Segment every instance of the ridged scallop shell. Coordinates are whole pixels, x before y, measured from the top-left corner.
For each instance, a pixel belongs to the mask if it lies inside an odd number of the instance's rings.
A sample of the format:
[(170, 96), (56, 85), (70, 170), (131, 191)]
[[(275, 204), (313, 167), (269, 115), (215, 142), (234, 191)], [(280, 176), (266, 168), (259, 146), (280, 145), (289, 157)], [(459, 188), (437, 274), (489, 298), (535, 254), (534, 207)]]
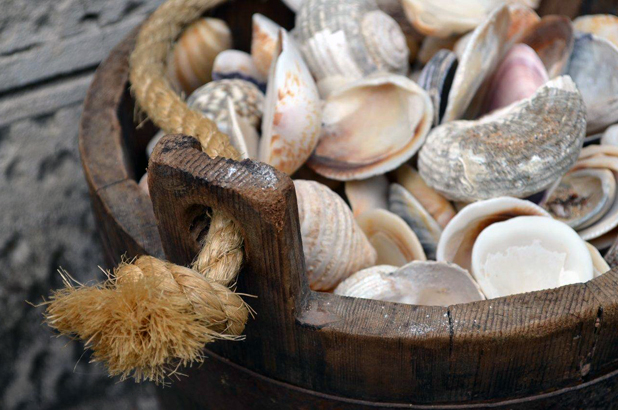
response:
[(427, 184), (451, 200), (467, 202), (501, 196), (526, 197), (541, 191), (556, 181), (570, 169), (579, 156), (585, 135), (585, 108), (582, 98), (573, 82), (567, 75), (550, 81), (538, 90), (533, 97), (499, 110), (476, 121), (456, 121), (442, 125), (432, 130), (420, 152), (418, 166), (421, 175)]
[(169, 76), (173, 82), (177, 83), (185, 94), (189, 95), (196, 89), (211, 80), (212, 69), (215, 58), (219, 53), (232, 47), (232, 36), (230, 28), (224, 21), (213, 18), (203, 18), (193, 23), (183, 32), (175, 46), (169, 66)]
[(380, 71), (384, 71), (402, 74), (407, 74), (409, 53), (404, 35), (397, 22), (385, 13), (379, 10), (375, 0), (304, 0), (296, 18), (295, 36), (298, 42), (309, 67), (316, 78), (320, 80), (330, 77), (342, 77), (352, 80)]
[(388, 209), (388, 203), (389, 181), (384, 175), (381, 175), (364, 180), (354, 181), (349, 181), (345, 183), (345, 193), (352, 209), (355, 217), (357, 217), (363, 213), (375, 209)]
[(468, 272), (455, 265), (437, 262), (424, 262), (414, 261), (398, 269), (391, 266), (377, 266), (358, 272), (347, 279), (336, 288), (334, 293), (343, 296), (353, 297), (416, 305), (437, 306), (446, 306), (483, 300), (484, 296)]
[(316, 85), (310, 73), (293, 41), (285, 31), (281, 30), (277, 49), (275, 55), (276, 60), (273, 64), (269, 75), (260, 145), (260, 160), (273, 166), (279, 170), (290, 175), (302, 166), (314, 150), (320, 136), (321, 122), (321, 104)]
[(542, 61), (546, 68), (550, 78), (554, 78), (564, 73), (567, 67), (574, 43), (574, 31), (571, 22), (567, 17), (551, 15), (542, 18), (538, 23), (527, 30), (520, 41), (533, 49)]
[(402, 266), (409, 262), (416, 260), (426, 260), (426, 256), (418, 238), (412, 229), (398, 216), (384, 209), (376, 209), (365, 212), (356, 218), (360, 227), (377, 253), (377, 264), (382, 265)]
[(596, 15), (586, 15), (577, 17), (573, 22), (573, 25), (575, 29), (581, 32), (590, 33), (609, 41), (618, 47), (618, 16), (607, 14), (598, 14)]
[(267, 78), (258, 71), (251, 55), (245, 52), (236, 50), (227, 50), (220, 53), (216, 58), (213, 65), (212, 77), (214, 81), (229, 79), (240, 79), (254, 83), (260, 90), (265, 91)]
[(355, 221), (351, 211), (341, 198), (324, 185), (312, 181), (294, 180), (299, 208), (299, 218), (308, 279), (310, 286), (313, 290), (330, 290), (336, 287), (340, 281), (361, 269), (374, 265), (376, 261), (376, 252), (370, 244), (367, 238)]
[(566, 285), (585, 282), (593, 278), (593, 265), (591, 256), (586, 244), (573, 229), (563, 223), (551, 218), (523, 216), (492, 224), (482, 231), (475, 242), (472, 253), (472, 274), (484, 293), (489, 299), (521, 293), (550, 289)]
[(277, 46), (278, 37), (281, 27), (270, 19), (260, 14), (254, 14), (252, 20), (253, 23), (251, 49), (251, 55), (257, 69), (264, 78), (268, 77), (270, 68)]
[(442, 228), (416, 198), (406, 189), (398, 184), (392, 184), (390, 188), (389, 199), (389, 210), (404, 220), (417, 236), (428, 259), (435, 259), (437, 246), (440, 237), (442, 232)]
[(433, 104), (434, 120), (433, 125), (439, 125), (447, 107), (448, 96), (458, 64), (457, 57), (452, 51), (446, 50), (439, 50), (425, 66), (422, 71), (418, 80), (419, 85), (426, 90)]
[(587, 133), (602, 131), (608, 126), (618, 122), (618, 48), (608, 41), (589, 34), (581, 34), (576, 37), (567, 72), (572, 78), (581, 93), (586, 106), (587, 114)]
[(324, 102), (322, 118), (322, 133), (318, 144), (308, 163), (318, 173), (332, 179), (341, 180), (363, 179), (393, 170), (413, 156), (422, 145), (431, 126), (433, 115), (431, 100), (424, 90), (406, 77), (392, 74), (375, 74), (338, 89)]
[(548, 213), (541, 207), (529, 201), (508, 197), (502, 197), (473, 203), (463, 208), (449, 223), (443, 231), (437, 249), (437, 260), (447, 262), (455, 263), (465, 269), (471, 270), (471, 255), (474, 244), (479, 234), (487, 227), (496, 222), (503, 221), (519, 216), (530, 216), (551, 217)]

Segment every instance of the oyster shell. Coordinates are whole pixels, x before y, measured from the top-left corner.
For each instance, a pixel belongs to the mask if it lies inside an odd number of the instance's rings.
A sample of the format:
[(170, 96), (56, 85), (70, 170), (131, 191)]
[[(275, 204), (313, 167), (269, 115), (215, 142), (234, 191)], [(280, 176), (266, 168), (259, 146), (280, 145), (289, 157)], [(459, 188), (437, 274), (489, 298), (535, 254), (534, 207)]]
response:
[(593, 267), (591, 255), (585, 243), (572, 228), (563, 223), (551, 218), (521, 216), (501, 222), (496, 222), (482, 230), (474, 244), (472, 252), (472, 274), (484, 293), (489, 299), (516, 294), (554, 288), (575, 283), (585, 282), (593, 278)]
[(391, 266), (376, 266), (356, 273), (344, 281), (335, 289), (334, 293), (343, 296), (353, 297), (416, 305), (445, 306), (484, 300), (484, 296), (468, 272), (455, 265), (437, 262), (424, 262), (414, 261), (398, 269)]
[(446, 227), (449, 221), (455, 216), (456, 212), (453, 206), (449, 201), (426, 184), (417, 171), (407, 164), (403, 164), (394, 174), (395, 181), (411, 193), (430, 214), (442, 228)]
[(324, 103), (322, 119), (322, 134), (315, 150), (308, 163), (310, 167), (320, 174), (332, 179), (341, 180), (363, 179), (390, 171), (394, 169), (413, 156), (422, 145), (431, 126), (433, 115), (431, 100), (424, 90), (406, 77), (392, 74), (374, 74), (336, 90)]
[(256, 67), (259, 72), (264, 78), (268, 77), (270, 68), (277, 45), (280, 26), (266, 17), (260, 14), (254, 14), (252, 18), (253, 26), (252, 30), (251, 55), (254, 61)]
[(434, 126), (439, 124), (445, 112), (447, 104), (448, 96), (458, 64), (457, 58), (454, 53), (448, 50), (439, 50), (425, 66), (422, 71), (418, 80), (418, 84), (427, 91), (433, 104), (434, 122)]
[(355, 219), (358, 224), (369, 240), (370, 243), (377, 252), (377, 259), (376, 264), (383, 265), (402, 266), (411, 261), (418, 260), (426, 260), (422, 246), (416, 235), (408, 225), (398, 216), (384, 209), (376, 209), (365, 212)]
[(565, 16), (545, 16), (535, 25), (529, 28), (522, 37), (521, 43), (526, 44), (534, 50), (541, 60), (546, 68), (550, 78), (554, 78), (562, 74), (566, 70), (573, 47), (574, 43), (574, 31), (570, 20)]
[(442, 228), (414, 196), (407, 190), (399, 184), (392, 184), (390, 188), (389, 201), (388, 209), (393, 213), (403, 219), (414, 232), (418, 238), (428, 259), (435, 259), (437, 245), (442, 232)]
[(232, 47), (232, 36), (230, 28), (223, 20), (212, 18), (203, 18), (193, 23), (183, 32), (175, 46), (168, 66), (168, 77), (179, 86), (186, 95), (191, 94), (197, 88), (211, 80), (212, 65), (215, 58), (219, 53)]
[(592, 133), (602, 131), (608, 126), (618, 122), (618, 48), (608, 41), (589, 34), (580, 34), (576, 37), (567, 72), (572, 78), (581, 93), (587, 109), (587, 132)]
[(607, 40), (618, 47), (618, 16), (607, 14), (598, 14), (596, 15), (586, 15), (577, 17), (573, 22), (574, 29), (581, 32), (590, 33)]
[(541, 207), (529, 201), (508, 197), (502, 197), (473, 203), (463, 208), (449, 223), (443, 231), (437, 249), (437, 260), (455, 263), (465, 269), (471, 269), (471, 255), (474, 244), (480, 233), (487, 227), (496, 222), (504, 221), (519, 216), (530, 216), (551, 217), (548, 213)]
[(568, 171), (576, 161), (581, 149), (585, 135), (585, 108), (580, 94), (570, 77), (564, 76), (548, 82), (536, 92), (534, 96), (497, 111), (476, 121), (456, 121), (442, 125), (432, 130), (420, 152), (418, 165), (420, 173), (427, 184), (451, 200), (467, 202), (501, 196), (527, 197), (548, 187)]
[(407, 74), (409, 54), (404, 34), (395, 20), (379, 9), (374, 0), (304, 0), (296, 18), (295, 36), (311, 71), (319, 81), (329, 77), (337, 77), (354, 80), (376, 72), (389, 72)]
[(355, 181), (349, 181), (345, 183), (345, 192), (355, 217), (357, 217), (367, 211), (375, 209), (388, 209), (388, 201), (389, 183), (387, 178), (383, 175), (379, 175), (365, 180)]
[(340, 281), (359, 270), (374, 265), (376, 261), (376, 252), (370, 244), (367, 238), (355, 221), (351, 211), (340, 197), (325, 186), (314, 181), (294, 180), (298, 202), (300, 227), (308, 279), (310, 286), (313, 290), (330, 290), (336, 287)]
[(216, 58), (213, 64), (212, 75), (213, 81), (217, 81), (227, 79), (239, 79), (251, 82), (260, 88), (264, 92), (266, 85), (266, 77), (259, 72), (255, 64), (251, 55), (242, 51), (234, 50), (227, 50), (220, 53)]
[(266, 98), (259, 155), (260, 160), (273, 166), (279, 170), (290, 175), (300, 168), (314, 150), (319, 139), (321, 114), (320, 100), (316, 85), (310, 73), (293, 41), (285, 31), (281, 29), (276, 56), (276, 61), (272, 65), (269, 77)]

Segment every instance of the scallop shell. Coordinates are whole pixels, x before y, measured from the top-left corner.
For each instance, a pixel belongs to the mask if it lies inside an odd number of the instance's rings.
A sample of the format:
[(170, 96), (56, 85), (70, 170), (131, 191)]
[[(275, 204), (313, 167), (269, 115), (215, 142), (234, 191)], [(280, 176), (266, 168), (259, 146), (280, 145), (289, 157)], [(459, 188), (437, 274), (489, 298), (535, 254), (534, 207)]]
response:
[(343, 296), (353, 297), (416, 305), (439, 306), (446, 306), (483, 300), (484, 296), (468, 272), (455, 265), (437, 262), (424, 262), (414, 261), (398, 269), (391, 266), (377, 266), (358, 272), (347, 279), (336, 288), (334, 293)]
[(542, 61), (546, 68), (550, 78), (554, 78), (562, 74), (566, 70), (573, 47), (574, 43), (574, 31), (571, 22), (567, 17), (551, 15), (544, 17), (535, 25), (529, 28), (523, 36), (520, 42), (530, 46), (536, 53)]
[(314, 150), (318, 141), (321, 125), (321, 113), (320, 100), (316, 85), (310, 73), (293, 41), (285, 31), (281, 29), (276, 56), (276, 61), (272, 65), (269, 77), (260, 145), (260, 160), (274, 166), (277, 169), (290, 175), (300, 168)]
[(357, 217), (367, 211), (375, 209), (388, 209), (388, 201), (389, 183), (387, 178), (383, 175), (379, 175), (365, 180), (355, 181), (349, 181), (345, 183), (345, 194), (356, 218)]
[(449, 201), (426, 184), (417, 171), (407, 164), (403, 164), (394, 174), (395, 181), (411, 193), (430, 214), (442, 228), (446, 227), (449, 221), (455, 216), (456, 212), (453, 206)]
[(251, 55), (245, 52), (236, 50), (227, 50), (220, 53), (216, 58), (213, 65), (212, 77), (214, 81), (229, 79), (240, 79), (254, 83), (260, 90), (264, 91), (266, 86), (266, 77), (259, 72), (255, 64)]
[(501, 196), (527, 197), (548, 187), (568, 171), (576, 161), (581, 149), (585, 135), (585, 108), (580, 94), (570, 77), (564, 76), (548, 82), (530, 98), (497, 111), (476, 121), (456, 121), (442, 125), (432, 130), (420, 152), (418, 165), (420, 173), (427, 184), (451, 200), (467, 202)]
[(529, 201), (508, 197), (502, 197), (473, 203), (463, 208), (449, 223), (443, 231), (437, 249), (437, 260), (447, 262), (455, 263), (465, 269), (471, 269), (471, 255), (474, 244), (480, 233), (487, 227), (496, 222), (504, 221), (519, 216), (530, 216), (551, 217), (548, 213), (541, 207)]
[(382, 209), (378, 209), (365, 212), (355, 219), (377, 252), (377, 264), (382, 265), (402, 266), (409, 262), (416, 260), (426, 260), (426, 256), (419, 240), (415, 233), (401, 218), (389, 211)]
[(256, 159), (258, 155), (259, 136), (255, 128), (250, 125), (246, 119), (239, 116), (236, 112), (232, 98), (228, 98), (227, 101), (228, 117), (229, 123), (227, 128), (229, 133), (230, 143), (237, 149), (240, 154), (242, 159)]
[(370, 244), (367, 238), (355, 221), (351, 211), (341, 198), (324, 185), (312, 181), (294, 180), (299, 208), (299, 218), (308, 279), (310, 286), (313, 290), (330, 290), (336, 287), (340, 281), (361, 269), (374, 265), (376, 261), (376, 252)]
[(440, 237), (442, 232), (442, 228), (414, 196), (407, 190), (399, 184), (392, 184), (390, 188), (389, 201), (389, 205), (388, 209), (393, 213), (403, 219), (414, 232), (418, 238), (428, 259), (435, 259), (437, 246)]
[(593, 275), (595, 278), (600, 276), (607, 272), (611, 269), (596, 247), (586, 242), (586, 246), (590, 254), (592, 260), (593, 266), (593, 271), (594, 269)]
[(277, 48), (278, 34), (281, 27), (270, 19), (260, 14), (254, 14), (252, 19), (253, 25), (252, 32), (251, 51), (251, 55), (258, 71), (264, 78), (268, 77), (274, 54)]
[(585, 282), (593, 278), (593, 265), (591, 256), (586, 244), (573, 229), (561, 222), (550, 218), (522, 216), (500, 222), (496, 222), (482, 230), (475, 242), (472, 252), (472, 274), (484, 293), (489, 299), (521, 293), (550, 289), (570, 284)]
[(589, 34), (575, 36), (576, 37), (567, 72), (572, 78), (581, 93), (587, 109), (587, 133), (602, 131), (608, 126), (618, 122), (618, 48), (608, 41)]
[(614, 15), (604, 14), (599, 14), (595, 15), (591, 15), (579, 16), (572, 22), (575, 29), (581, 32), (590, 33), (609, 41), (618, 47), (618, 17)]
[(439, 50), (423, 69), (418, 80), (418, 84), (427, 91), (433, 104), (434, 121), (434, 125), (439, 125), (444, 114), (447, 106), (448, 96), (458, 64), (457, 58), (453, 52), (446, 50)]
[(307, 63), (315, 77), (319, 80), (329, 77), (343, 77), (351, 79), (358, 79), (371, 73), (384, 71), (402, 74), (407, 74), (409, 53), (404, 34), (396, 21), (379, 9), (374, 0), (304, 0), (296, 18), (295, 34)]
[(224, 21), (213, 18), (203, 18), (191, 24), (183, 33), (176, 44), (169, 65), (169, 76), (173, 82), (177, 83), (185, 94), (189, 95), (197, 88), (210, 81), (213, 63), (219, 53), (232, 47), (232, 36), (230, 28)]
[(546, 192), (542, 205), (554, 218), (577, 230), (585, 228), (595, 223), (606, 214), (613, 204), (616, 194), (616, 181), (613, 175), (609, 170), (599, 169), (584, 169), (567, 174), (559, 183)]
[(326, 101), (323, 108), (322, 125), (322, 135), (314, 153), (307, 164), (320, 174), (332, 179), (341, 180), (363, 179), (390, 171), (412, 157), (422, 145), (431, 126), (433, 115), (431, 100), (424, 90), (406, 77), (392, 74), (376, 74), (348, 85), (334, 92)]

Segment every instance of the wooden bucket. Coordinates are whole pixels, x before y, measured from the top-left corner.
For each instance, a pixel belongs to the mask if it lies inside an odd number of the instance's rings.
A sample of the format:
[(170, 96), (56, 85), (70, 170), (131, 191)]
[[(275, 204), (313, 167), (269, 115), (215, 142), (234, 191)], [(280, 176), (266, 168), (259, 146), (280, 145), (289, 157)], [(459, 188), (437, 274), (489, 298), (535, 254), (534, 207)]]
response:
[[(170, 408), (207, 408), (340, 409), (369, 408), (456, 409), (609, 409), (618, 395), (618, 269), (584, 284), (445, 308), (415, 306), (341, 297), (309, 290), (306, 280), (295, 193), (290, 178), (261, 163), (207, 158), (193, 138), (173, 135), (164, 139), (165, 149), (149, 164), (159, 202), (157, 219), (149, 198), (136, 185), (146, 167), (145, 146), (156, 130), (149, 122), (138, 128), (134, 122), (134, 103), (128, 91), (128, 58), (135, 42), (135, 31), (113, 51), (97, 72), (85, 102), (79, 139), (81, 154), (97, 224), (109, 266), (117, 264), (123, 255), (151, 254), (187, 266), (198, 250), (197, 236), (206, 223), (195, 218), (208, 207), (223, 209), (237, 221), (245, 237), (246, 263), (238, 282), (238, 291), (258, 297), (246, 299), (258, 315), (247, 323), (245, 342), (222, 341), (208, 346), (206, 363), (197, 368), (183, 370), (187, 375), (161, 391), (161, 400)], [(294, 17), (279, 1), (240, 0), (220, 6), (213, 14), (229, 22), (240, 49), (248, 49), (252, 13), (261, 12), (289, 29)], [(582, 5), (577, 1), (547, 1), (540, 7), (541, 14), (576, 14)], [(587, 2), (587, 11), (601, 12)]]

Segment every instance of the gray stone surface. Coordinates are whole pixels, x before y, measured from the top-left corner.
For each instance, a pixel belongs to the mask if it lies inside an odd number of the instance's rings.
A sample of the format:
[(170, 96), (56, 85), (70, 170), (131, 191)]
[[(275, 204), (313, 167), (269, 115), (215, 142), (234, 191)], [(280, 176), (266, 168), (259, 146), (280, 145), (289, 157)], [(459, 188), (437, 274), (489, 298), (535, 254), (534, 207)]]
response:
[(56, 269), (62, 267), (81, 282), (99, 280), (103, 277), (97, 266), (102, 263), (101, 251), (94, 225), (77, 147), (77, 136), (81, 104), (95, 68), (117, 42), (159, 4), (162, 0), (0, 0), (0, 313), (0, 409), (105, 409), (157, 409), (153, 386), (110, 379), (102, 367), (90, 364), (82, 344), (58, 338), (42, 323), (41, 309), (29, 306), (26, 301), (37, 302), (62, 283)]

